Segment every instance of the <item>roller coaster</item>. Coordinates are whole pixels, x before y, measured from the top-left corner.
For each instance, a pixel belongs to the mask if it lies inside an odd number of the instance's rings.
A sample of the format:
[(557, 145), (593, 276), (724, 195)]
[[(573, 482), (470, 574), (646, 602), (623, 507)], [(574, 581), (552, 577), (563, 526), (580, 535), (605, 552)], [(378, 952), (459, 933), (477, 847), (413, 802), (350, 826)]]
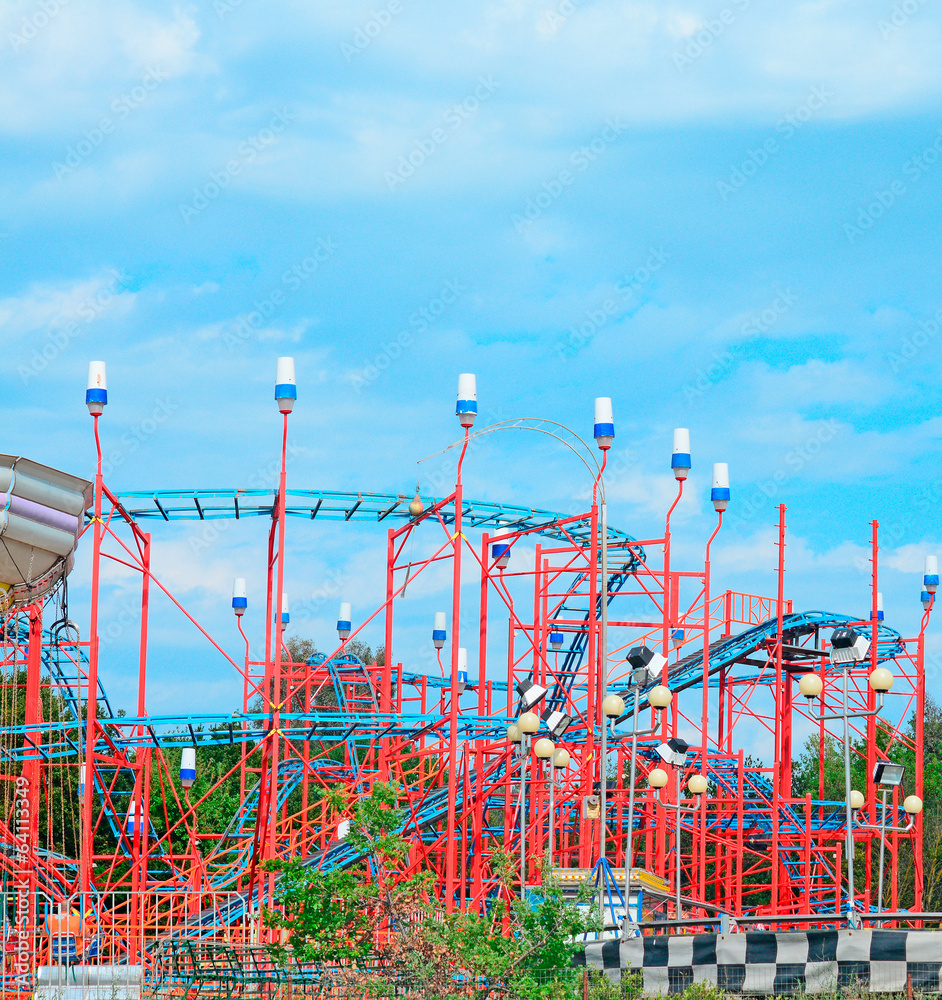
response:
[[(30, 967), (57, 959), (49, 924), (77, 912), (83, 960), (146, 965), (156, 940), (178, 934), (266, 939), (258, 915), (277, 885), (260, 863), (290, 854), (326, 871), (363, 860), (342, 836), (356, 802), (381, 780), (399, 788), (412, 852), (401, 873), (373, 873), (389, 879), (431, 869), (444, 910), (486, 908), (504, 891), (493, 864), (498, 853), (519, 857), (519, 891), (538, 888), (548, 860), (561, 876), (608, 872), (612, 934), (642, 928), (655, 918), (706, 927), (718, 912), (735, 919), (839, 925), (863, 912), (922, 908), (921, 818), (903, 811), (903, 790), (922, 795), (923, 659), (931, 596), (918, 636), (904, 637), (884, 622), (878, 595), (878, 524), (872, 524), (868, 614), (795, 610), (784, 595), (786, 508), (777, 508), (777, 596), (711, 592), (710, 548), (722, 524), (724, 500), (701, 567), (678, 569), (672, 563), (671, 517), (684, 490), (690, 459), (673, 462), (678, 492), (658, 538), (637, 539), (608, 525), (604, 493), (608, 423), (595, 424), (601, 459), (576, 436), (539, 422), (505, 422), (476, 432), (459, 393), (460, 438), (454, 486), (443, 496), (287, 489), (286, 442), (293, 395), (282, 399), (281, 471), (277, 489), (112, 492), (102, 477), (100, 444), (95, 481), (68, 480), (84, 514), (69, 551), (54, 553), (40, 575), (22, 572), (0, 622), (3, 808), (0, 838), (6, 941), (27, 941)], [(255, 613), (236, 581), (232, 635), (211, 636), (152, 570), (151, 554), (163, 523), (249, 519), (268, 521), (263, 651), (254, 655), (242, 621)], [(329, 650), (294, 661), (287, 638), (291, 613), (284, 595), (284, 563), (309, 521), (374, 523), (387, 544), (385, 600), (354, 621), (345, 602)], [(470, 441), (508, 426), (551, 433), (578, 454), (593, 478), (592, 506), (574, 514), (466, 499), (460, 477)], [(243, 702), (238, 710), (151, 715), (146, 709), (151, 595), (158, 589), (201, 634), (208, 653), (240, 676)], [(825, 796), (827, 749), (845, 744), (857, 767), (871, 774), (879, 761), (906, 760), (909, 787), (891, 792), (885, 893), (878, 900), (876, 796), (851, 815), (845, 799)], [(107, 560), (136, 576), (141, 594), (132, 625), (141, 639), (136, 663), (102, 657), (101, 567)], [(77, 543), (92, 548), (89, 624), (71, 620), (65, 585)], [(395, 618), (409, 587), (410, 610), (428, 606), (430, 657), (403, 656)], [(817, 796), (793, 794), (795, 741), (816, 733), (821, 763)], [(139, 677), (136, 714), (114, 711), (99, 666)], [(865, 637), (868, 649), (849, 664), (832, 656), (834, 629)], [(366, 663), (350, 647), (366, 627), (383, 628), (383, 656)], [(43, 477), (11, 457), (7, 500)], [(237, 787), (219, 828), (205, 829), (206, 803)], [(694, 804), (677, 811), (681, 783), (697, 773), (707, 780)], [(658, 790), (656, 774), (674, 752), (677, 785)], [(879, 666), (889, 670), (893, 687), (885, 696), (867, 682)], [(90, 387), (96, 444), (104, 404)], [(538, 709), (532, 740), (519, 730), (530, 707)], [(447, 597), (417, 580), (451, 578)], [(59, 536), (34, 536), (24, 529), (29, 545), (63, 544)], [(540, 736), (566, 757), (536, 756)], [(820, 680), (819, 693), (807, 698), (801, 680), (812, 675)], [(858, 864), (855, 882), (848, 885), (848, 844)], [(200, 772), (207, 759), (216, 762), (211, 780)], [(34, 495), (68, 501), (51, 487)], [(633, 880), (649, 885), (649, 895), (631, 891)]]

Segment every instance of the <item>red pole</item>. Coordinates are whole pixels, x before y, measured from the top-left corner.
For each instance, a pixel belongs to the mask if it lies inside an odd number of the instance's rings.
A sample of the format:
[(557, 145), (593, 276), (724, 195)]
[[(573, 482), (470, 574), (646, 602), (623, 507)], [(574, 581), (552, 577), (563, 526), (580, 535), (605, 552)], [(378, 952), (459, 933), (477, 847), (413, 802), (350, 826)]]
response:
[(450, 688), (448, 770), (448, 800), (446, 850), (445, 906), (448, 913), (453, 912), (457, 870), (456, 833), (457, 766), (458, 668), (458, 652), (460, 641), (460, 605), (463, 495), (461, 479), (462, 464), (468, 445), (470, 428), (466, 426), (463, 447), (458, 461), (454, 497), (453, 578), (451, 669)]
[[(93, 417), (97, 459), (94, 493), (93, 548), (89, 640), (89, 661), (86, 698), (85, 785), (82, 809), (82, 835), (80, 867), (80, 885), (83, 894), (88, 894), (91, 886), (92, 858), (94, 853), (93, 834), (93, 802), (95, 746), (97, 735), (97, 698), (99, 651), (98, 618), (101, 543), (102, 537), (102, 456), (99, 432), (99, 415), (95, 413)], [(86, 901), (82, 899), (82, 912)]]

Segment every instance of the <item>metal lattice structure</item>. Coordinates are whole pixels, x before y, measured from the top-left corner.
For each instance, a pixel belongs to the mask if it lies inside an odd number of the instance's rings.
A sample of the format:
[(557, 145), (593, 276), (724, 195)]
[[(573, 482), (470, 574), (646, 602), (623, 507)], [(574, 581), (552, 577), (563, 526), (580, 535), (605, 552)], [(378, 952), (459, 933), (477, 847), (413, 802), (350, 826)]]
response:
[[(784, 595), (785, 508), (779, 508), (778, 596), (710, 592), (709, 545), (702, 568), (678, 569), (672, 564), (670, 511), (661, 537), (638, 539), (604, 525), (599, 502), (577, 515), (465, 499), (460, 477), (445, 498), (287, 489), (283, 459), (279, 489), (111, 493), (99, 472), (82, 542), (92, 548), (91, 621), (80, 629), (56, 618), (60, 592), (5, 614), (0, 642), (4, 715), (0, 746), (7, 786), (25, 789), (29, 830), (17, 826), (17, 798), (7, 795), (0, 837), (5, 880), (22, 880), (26, 856), (35, 959), (49, 959), (48, 914), (63, 904), (94, 915), (98, 950), (122, 961), (146, 961), (155, 941), (174, 933), (260, 935), (257, 908), (272, 896), (275, 876), (261, 873), (262, 861), (294, 853), (323, 870), (352, 864), (359, 856), (337, 834), (346, 817), (323, 792), (345, 789), (352, 803), (380, 780), (400, 785), (407, 817), (403, 832), (414, 843), (406, 871), (434, 870), (444, 908), (487, 907), (500, 891), (492, 861), (498, 851), (529, 852), (524, 883), (538, 883), (545, 854), (564, 872), (590, 872), (603, 855), (616, 871), (631, 862), (653, 877), (650, 903), (660, 915), (707, 924), (719, 910), (739, 919), (844, 919), (846, 818), (845, 802), (820, 795), (793, 796), (794, 734), (817, 731), (821, 753), (843, 734), (796, 694), (799, 677), (813, 671), (822, 678), (824, 715), (842, 711), (841, 672), (828, 657), (831, 630), (852, 625), (872, 639), (868, 656), (850, 670), (850, 706), (870, 715), (852, 724), (853, 749), (870, 773), (877, 760), (904, 756), (912, 762), (911, 790), (921, 796), (924, 631), (905, 639), (877, 614), (878, 539), (873, 523), (870, 615), (794, 610)], [(166, 521), (269, 519), (264, 649), (235, 658), (200, 625), (207, 642), (243, 679), (239, 710), (154, 716), (146, 711), (150, 596), (158, 587), (198, 626), (151, 570), (152, 534)], [(281, 614), (284, 565), (295, 539), (311, 520), (374, 522), (387, 539), (386, 598), (353, 632), (377, 621), (385, 638), (383, 664), (364, 664), (339, 640), (332, 651), (298, 664), (287, 657)], [(121, 667), (139, 678), (136, 715), (116, 716), (99, 677), (99, 586), (104, 559), (132, 569), (140, 580), (140, 658)], [(407, 584), (442, 564), (451, 566), (449, 638), (440, 677), (397, 657), (396, 611)], [(555, 742), (572, 757), (552, 793), (535, 757), (517, 754), (506, 738), (522, 681), (547, 689), (545, 706), (572, 720)], [(628, 823), (632, 717), (625, 713), (607, 732), (602, 699), (631, 685), (626, 651), (643, 643), (667, 658), (663, 670), (641, 686), (637, 724), (653, 732), (637, 742), (633, 824)], [(699, 771), (710, 783), (695, 809), (685, 813), (663, 808), (645, 779), (660, 762), (656, 746), (678, 736), (691, 744), (683, 777)], [(888, 909), (921, 908), (921, 818), (907, 831), (888, 837)], [(226, 765), (196, 802), (181, 785), (178, 769), (183, 746), (229, 754)], [(863, 827), (856, 834), (860, 907), (868, 912), (876, 902), (874, 831)], [(218, 830), (197, 828), (197, 809), (238, 778), (238, 800)], [(896, 682), (881, 715), (866, 678), (878, 664), (890, 669)], [(472, 609), (461, 593), (462, 565), (474, 567), (480, 586)], [(659, 715), (647, 698), (658, 683), (674, 692), (671, 708)], [(681, 914), (656, 886), (676, 884), (680, 865)], [(762, 762), (743, 752), (759, 735), (772, 750)], [(478, 660), (462, 675), (465, 635)], [(893, 792), (894, 827), (905, 823), (899, 792)], [(525, 809), (518, 792), (524, 766), (531, 777)], [(495, 558), (494, 532), (510, 559)], [(873, 796), (862, 817), (875, 819)]]

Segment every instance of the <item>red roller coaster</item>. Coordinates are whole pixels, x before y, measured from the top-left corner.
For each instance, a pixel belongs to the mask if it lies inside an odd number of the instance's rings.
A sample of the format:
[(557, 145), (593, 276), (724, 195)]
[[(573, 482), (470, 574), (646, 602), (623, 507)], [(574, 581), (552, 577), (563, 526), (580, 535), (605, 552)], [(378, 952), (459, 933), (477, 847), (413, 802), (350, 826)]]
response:
[[(258, 909), (273, 893), (276, 875), (262, 873), (259, 862), (292, 853), (323, 869), (352, 864), (358, 856), (338, 835), (347, 816), (322, 792), (343, 789), (351, 803), (381, 780), (400, 786), (413, 848), (405, 871), (433, 870), (444, 908), (485, 907), (500, 889), (491, 863), (499, 850), (520, 858), (521, 890), (540, 881), (546, 855), (564, 878), (598, 877), (612, 925), (624, 914), (625, 869), (632, 898), (625, 933), (654, 916), (705, 926), (718, 919), (828, 924), (855, 923), (881, 907), (895, 921), (901, 906), (921, 910), (921, 818), (899, 784), (852, 809), (847, 797), (826, 798), (825, 758), (835, 745), (848, 759), (847, 771), (873, 773), (879, 761), (908, 763), (907, 790), (921, 797), (924, 636), (932, 595), (917, 636), (904, 638), (884, 623), (878, 599), (878, 525), (873, 521), (870, 613), (866, 618), (824, 611), (795, 611), (785, 595), (785, 506), (777, 510), (777, 593), (770, 597), (711, 590), (710, 555), (730, 492), (720, 466), (713, 487), (717, 518), (701, 567), (680, 570), (672, 561), (671, 521), (690, 466), (680, 436), (677, 493), (659, 537), (638, 540), (608, 526), (604, 490), (610, 419), (596, 420), (600, 460), (575, 434), (547, 421), (508, 421), (475, 431), (467, 381), (457, 407), (464, 429), (454, 490), (441, 498), (288, 490), (285, 464), (291, 397), (282, 397), (281, 473), (277, 490), (112, 493), (102, 479), (98, 413), (93, 415), (99, 465), (82, 534), (92, 550), (90, 624), (81, 630), (68, 619), (63, 583), (52, 580), (46, 594), (13, 602), (2, 619), (3, 863), (7, 941), (27, 942), (30, 966), (56, 958), (54, 929), (68, 919), (85, 960), (145, 962), (153, 941), (170, 933), (259, 936)], [(236, 519), (269, 517), (264, 651), (254, 655), (241, 627), (245, 601), (234, 600), (242, 651), (235, 656), (201, 627), (152, 571), (150, 521)], [(284, 573), (292, 536), (310, 519), (371, 521), (387, 532), (386, 600), (358, 625), (343, 625), (334, 651), (294, 663), (285, 641)], [(594, 484), (590, 509), (575, 516), (467, 499), (460, 475), (473, 436), (509, 428), (550, 433), (585, 462)], [(243, 679), (241, 712), (152, 716), (146, 710), (150, 595), (161, 590)], [(103, 559), (132, 570), (140, 577), (138, 701), (134, 717), (114, 714), (100, 678), (99, 592)], [(435, 645), (447, 660), (439, 676), (398, 660), (395, 613), (408, 586), (451, 561), (451, 606), (444, 620), (429, 603)], [(818, 794), (793, 795), (794, 740), (817, 732), (821, 764)], [(224, 762), (194, 800), (179, 767), (183, 747)], [(237, 779), (238, 799), (220, 829), (200, 829), (197, 812)], [(362, 663), (347, 644), (375, 621), (385, 636), (383, 663)], [(769, 748), (765, 761), (744, 752), (744, 746)], [(461, 586), (470, 565), (480, 587)], [(477, 648), (476, 677), (465, 650)], [(279, 388), (294, 382), (279, 368)], [(694, 798), (680, 801), (685, 782)]]

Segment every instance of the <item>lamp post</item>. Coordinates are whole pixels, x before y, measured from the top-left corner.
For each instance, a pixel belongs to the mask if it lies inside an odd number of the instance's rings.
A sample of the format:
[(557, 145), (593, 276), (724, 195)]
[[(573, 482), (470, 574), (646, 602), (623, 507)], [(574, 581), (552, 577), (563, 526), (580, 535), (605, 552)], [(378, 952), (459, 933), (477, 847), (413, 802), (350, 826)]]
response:
[(863, 794), (855, 790), (850, 792), (856, 829), (879, 830), (880, 836), (877, 912), (881, 912), (883, 908), (886, 832), (909, 833), (915, 824), (916, 817), (923, 809), (922, 799), (915, 795), (906, 796), (902, 805), (909, 818), (906, 826), (888, 826), (886, 822), (888, 790), (901, 785), (905, 775), (905, 767), (885, 761), (877, 761), (872, 778), (873, 783), (881, 789), (881, 806), (879, 823), (872, 824), (856, 821), (856, 815), (865, 802)]
[(638, 737), (655, 734), (660, 726), (660, 713), (671, 704), (672, 695), (668, 687), (658, 684), (648, 691), (648, 702), (655, 710), (657, 714), (654, 727), (640, 731), (637, 726), (641, 689), (653, 681), (660, 680), (667, 658), (644, 645), (631, 648), (625, 658), (632, 667), (629, 692), (633, 692), (634, 703), (632, 713), (631, 749), (629, 786), (628, 830), (625, 848), (625, 878), (626, 924), (628, 920), (627, 903), (633, 856), (633, 833), (634, 823), (637, 745)]
[(550, 765), (548, 769), (550, 790), (548, 853), (549, 867), (552, 869), (555, 846), (555, 805), (556, 771), (564, 769), (568, 767), (571, 759), (568, 751), (561, 748), (552, 753)]
[[(877, 696), (876, 709), (851, 712), (849, 708), (849, 689), (851, 668), (866, 656), (870, 648), (870, 640), (849, 626), (834, 629), (831, 639), (830, 657), (832, 664), (842, 666), (843, 707), (840, 713), (824, 714), (823, 706), (815, 721), (842, 720), (845, 791), (845, 849), (847, 857), (847, 873), (848, 891), (846, 919), (851, 926), (858, 927), (860, 923), (855, 904), (854, 867), (854, 812), (863, 803), (861, 794), (851, 789), (850, 740), (850, 719), (855, 718), (866, 718), (878, 715), (883, 708), (885, 694), (893, 685), (893, 674), (885, 667), (877, 667), (870, 673), (868, 683)], [(799, 681), (799, 690), (811, 702), (820, 695), (824, 685), (816, 674), (807, 674)], [(854, 804), (860, 796), (859, 806)]]
[(526, 810), (527, 776), (531, 741), (531, 737), (539, 728), (539, 717), (534, 711), (524, 711), (515, 723), (508, 727), (508, 741), (518, 745), (521, 765), (520, 790), (520, 877), (521, 881), (520, 892), (521, 902), (526, 900), (526, 877), (527, 873), (526, 858)]
[(676, 785), (676, 803), (666, 803), (660, 798), (659, 790), (667, 785), (669, 778), (668, 774), (663, 768), (655, 768), (648, 775), (649, 784), (655, 789), (655, 800), (665, 809), (675, 812), (676, 819), (675, 912), (676, 920), (681, 918), (681, 814), (686, 813), (695, 813), (699, 808), (702, 794), (707, 790), (708, 784), (706, 777), (701, 774), (694, 774), (688, 779), (687, 788), (694, 797), (692, 804), (684, 805), (681, 799), (681, 771), (685, 764), (688, 744), (679, 738), (673, 738), (658, 747), (658, 753), (665, 762), (674, 765)]
[[(608, 617), (608, 558), (607, 503), (603, 492), (602, 500), (599, 506), (600, 517), (601, 587), (599, 660), (600, 665), (599, 696), (603, 709), (607, 695), (607, 639)], [(611, 397), (595, 398), (594, 436), (603, 458), (593, 489), (595, 495), (607, 462), (607, 452), (611, 447), (615, 432)], [(600, 861), (606, 857), (607, 777), (607, 728), (603, 718), (602, 723), (600, 761), (600, 832), (599, 855)], [(604, 880), (600, 880), (600, 885), (604, 884)]]

